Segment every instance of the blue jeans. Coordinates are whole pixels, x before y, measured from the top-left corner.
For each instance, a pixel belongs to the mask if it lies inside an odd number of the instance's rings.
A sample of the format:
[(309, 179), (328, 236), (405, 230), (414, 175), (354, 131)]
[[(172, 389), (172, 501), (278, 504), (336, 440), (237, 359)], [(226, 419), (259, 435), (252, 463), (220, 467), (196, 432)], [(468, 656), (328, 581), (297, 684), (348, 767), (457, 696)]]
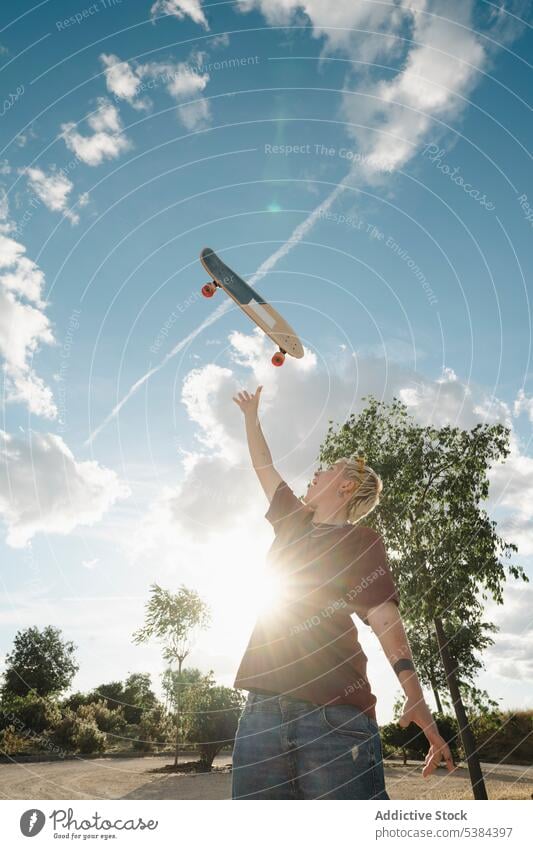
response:
[(330, 705), (322, 706), (280, 695), (267, 695), (250, 692), (238, 724), (233, 754), (232, 799), (370, 799), (389, 800), (385, 787), (381, 742), (377, 723), (353, 705)]

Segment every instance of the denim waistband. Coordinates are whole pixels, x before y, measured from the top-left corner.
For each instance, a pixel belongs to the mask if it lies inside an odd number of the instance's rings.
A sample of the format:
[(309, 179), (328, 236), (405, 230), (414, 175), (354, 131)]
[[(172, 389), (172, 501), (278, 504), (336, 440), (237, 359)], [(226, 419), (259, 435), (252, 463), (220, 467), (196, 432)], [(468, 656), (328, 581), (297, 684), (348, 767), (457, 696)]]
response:
[[(279, 706), (283, 704), (293, 706), (302, 710), (310, 712), (324, 708), (324, 705), (319, 704), (306, 700), (300, 699), (284, 694), (274, 693), (258, 689), (248, 690), (248, 698), (246, 704), (247, 709), (253, 711), (253, 706), (260, 704), (266, 708), (269, 704), (274, 708), (277, 704)], [(367, 715), (368, 723), (378, 732), (379, 727), (376, 721)], [(352, 706), (354, 711), (364, 713), (359, 708)]]

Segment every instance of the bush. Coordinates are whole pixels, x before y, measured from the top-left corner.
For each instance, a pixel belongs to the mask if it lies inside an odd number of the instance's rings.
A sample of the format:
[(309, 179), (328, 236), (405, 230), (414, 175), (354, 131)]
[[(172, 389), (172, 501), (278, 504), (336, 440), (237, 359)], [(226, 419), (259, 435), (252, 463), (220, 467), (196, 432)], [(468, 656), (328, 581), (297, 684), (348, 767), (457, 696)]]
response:
[(521, 711), (495, 711), (479, 714), (471, 718), (471, 724), (482, 761), (493, 762), (504, 762), (529, 765), (533, 762), (533, 711), (529, 710)]
[(52, 743), (66, 750), (74, 750), (76, 747), (76, 736), (80, 722), (80, 720), (72, 710), (67, 708), (63, 713), (63, 715), (49, 736)]
[(168, 744), (173, 736), (173, 724), (172, 720), (168, 715), (162, 705), (158, 705), (150, 710), (144, 712), (141, 721), (138, 726), (138, 738), (133, 741), (133, 748), (138, 751), (149, 752), (154, 750), (157, 745), (163, 746)]
[[(429, 742), (418, 725), (411, 723), (406, 728), (402, 728), (396, 721), (383, 726), (380, 730), (382, 740), (384, 756), (389, 756), (394, 753), (401, 753), (404, 763), (408, 759), (423, 760), (429, 749)], [(454, 718), (445, 714), (437, 713), (434, 717), (440, 734), (449, 745), (453, 759), (457, 760), (460, 741), (458, 737), (458, 727)]]
[(60, 703), (61, 708), (63, 711), (68, 708), (76, 712), (80, 706), (89, 704), (95, 701), (95, 697), (89, 693), (85, 694), (78, 691), (63, 699)]
[(1, 714), (1, 727), (4, 728), (10, 725), (14, 726), (18, 733), (23, 734), (37, 735), (54, 727), (60, 719), (61, 715), (58, 705), (54, 702), (47, 698), (39, 696), (34, 693), (30, 693), (25, 696), (15, 696), (3, 702)]
[(124, 714), (122, 708), (112, 710), (107, 705), (104, 699), (99, 701), (81, 705), (76, 709), (76, 714), (80, 720), (88, 722), (94, 722), (97, 726), (99, 730), (110, 733), (117, 731), (125, 724)]
[(74, 739), (77, 750), (82, 754), (91, 754), (96, 752), (101, 753), (105, 751), (106, 747), (106, 737), (104, 733), (100, 731), (95, 722), (77, 720), (78, 723)]
[(13, 756), (24, 752), (28, 749), (29, 743), (29, 739), (26, 737), (19, 734), (14, 726), (10, 725), (3, 728), (0, 732), (0, 754)]
[(225, 746), (233, 742), (239, 717), (242, 710), (243, 698), (239, 691), (226, 687), (214, 685), (213, 679), (209, 676), (188, 688), (183, 697), (183, 726), (187, 741), (198, 744), (201, 763), (206, 769), (210, 769), (215, 756)]

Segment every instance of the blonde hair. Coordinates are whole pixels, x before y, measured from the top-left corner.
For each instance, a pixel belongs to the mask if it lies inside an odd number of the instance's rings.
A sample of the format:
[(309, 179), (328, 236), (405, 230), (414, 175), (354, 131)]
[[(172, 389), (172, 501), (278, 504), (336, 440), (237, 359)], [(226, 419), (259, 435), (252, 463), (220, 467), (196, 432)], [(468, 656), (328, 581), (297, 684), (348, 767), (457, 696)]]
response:
[(379, 502), (383, 487), (382, 481), (378, 474), (367, 464), (364, 458), (355, 456), (350, 458), (343, 457), (335, 462), (344, 462), (343, 477), (349, 480), (354, 480), (357, 485), (346, 507), (348, 522), (355, 524), (372, 512)]

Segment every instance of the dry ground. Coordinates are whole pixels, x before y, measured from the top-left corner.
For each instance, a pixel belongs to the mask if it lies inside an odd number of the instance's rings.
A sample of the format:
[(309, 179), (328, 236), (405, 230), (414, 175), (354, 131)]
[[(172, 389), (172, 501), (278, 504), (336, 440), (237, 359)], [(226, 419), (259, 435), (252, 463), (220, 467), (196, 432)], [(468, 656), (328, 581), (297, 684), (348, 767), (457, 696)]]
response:
[[(183, 775), (162, 775), (150, 771), (161, 767), (168, 761), (160, 757), (100, 759), (0, 765), (0, 799), (229, 799), (231, 794), (231, 773), (221, 770), (211, 774)], [(392, 799), (473, 799), (467, 769), (458, 768), (454, 774), (448, 774), (442, 769), (428, 779), (422, 779), (421, 765), (393, 765), (385, 766), (387, 791)], [(506, 767), (485, 765), (484, 771), (489, 799), (533, 799), (533, 768)], [(230, 755), (220, 755), (214, 764), (220, 768), (230, 764)]]

